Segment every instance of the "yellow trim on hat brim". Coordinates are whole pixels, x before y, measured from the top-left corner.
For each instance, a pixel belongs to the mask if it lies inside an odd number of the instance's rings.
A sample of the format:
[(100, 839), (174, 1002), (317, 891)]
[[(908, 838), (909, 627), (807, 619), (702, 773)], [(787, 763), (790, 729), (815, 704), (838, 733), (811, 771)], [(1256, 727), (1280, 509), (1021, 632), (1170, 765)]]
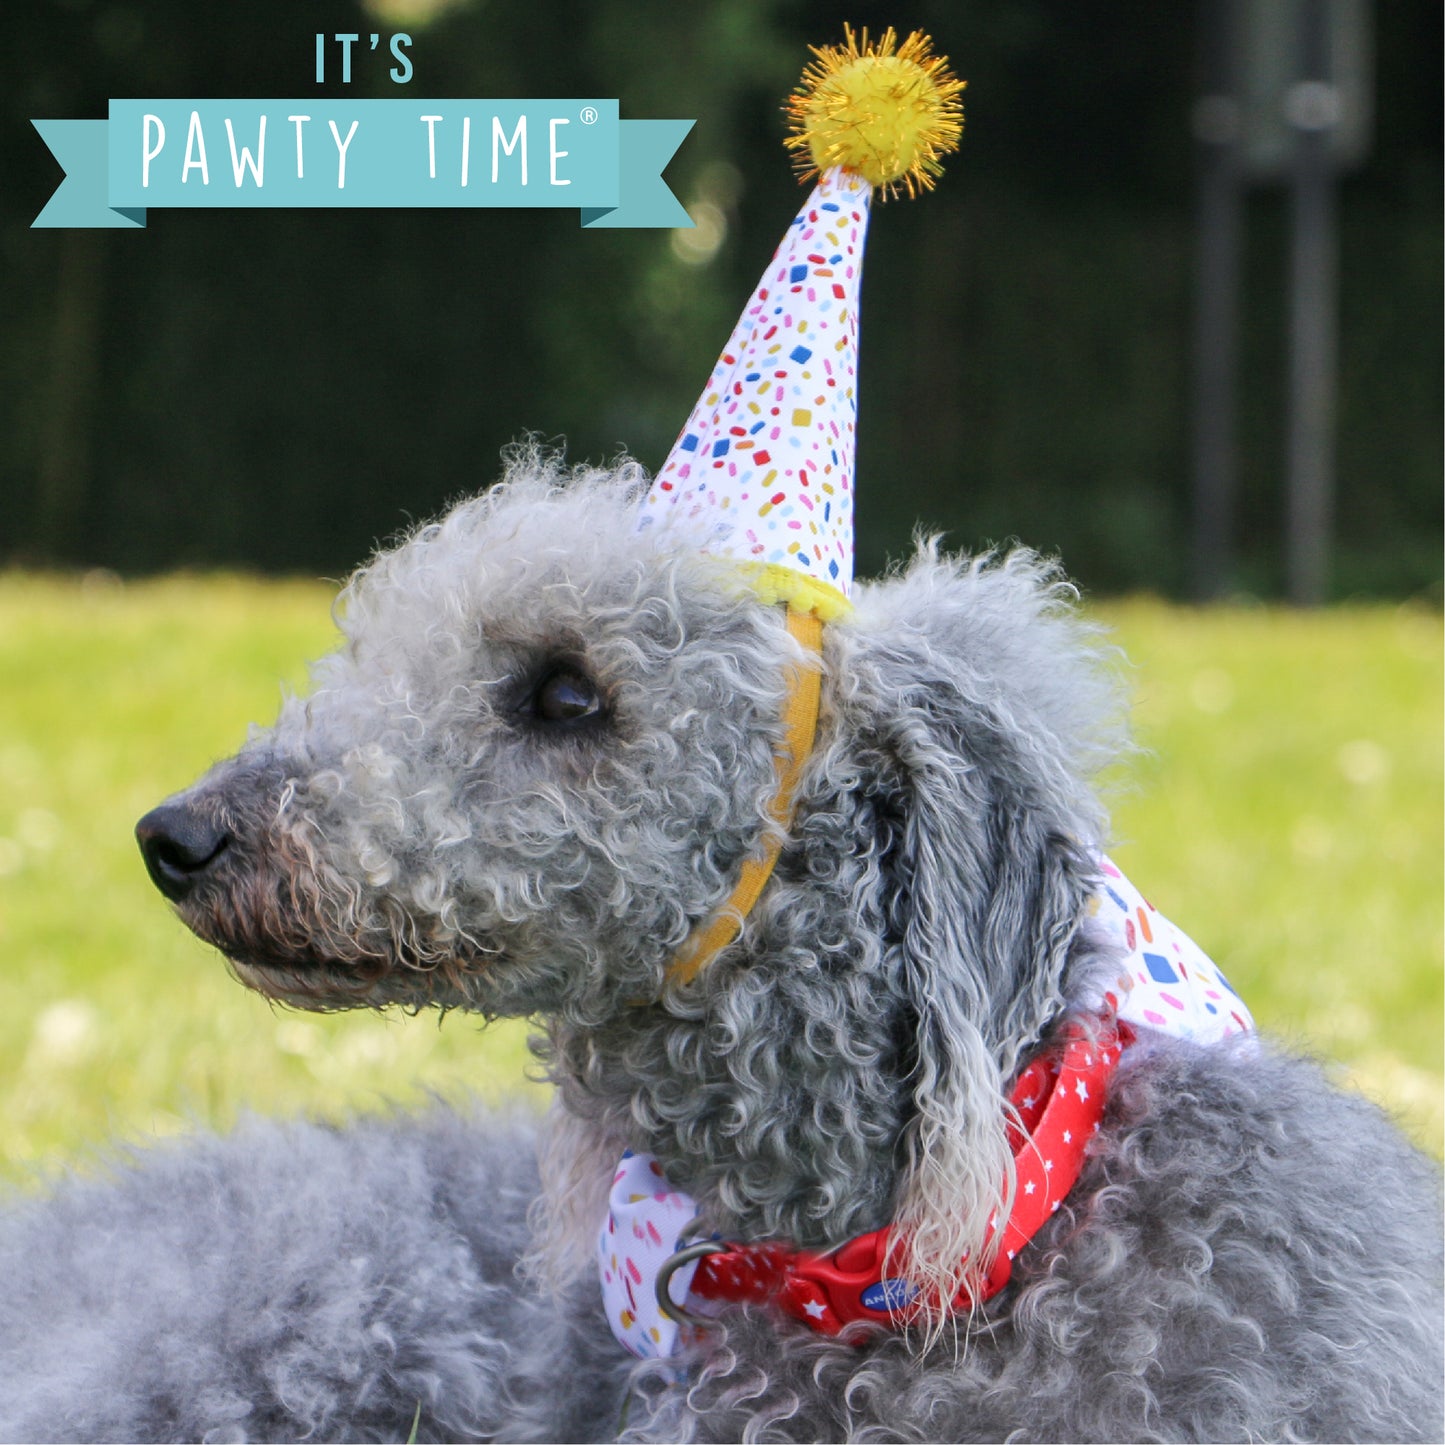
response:
[[(815, 741), (821, 691), (822, 631), (825, 619), (816, 611), (806, 611), (789, 604), (786, 616), (788, 630), (810, 655), (807, 663), (789, 670), (782, 720), (784, 732), (782, 745), (774, 757), (778, 786), (768, 809), (769, 819), (777, 826), (766, 835), (762, 852), (743, 861), (735, 888), (723, 905), (689, 937), (667, 968), (667, 982), (677, 985), (686, 984), (733, 942), (772, 874), (792, 819), (795, 798), (801, 775)], [(790, 569), (774, 566), (770, 572), (785, 573)], [(847, 599), (836, 592), (837, 599), (848, 609)], [(797, 581), (820, 587), (801, 576)]]
[(852, 614), (853, 606), (845, 594), (830, 584), (782, 564), (772, 563), (746, 563), (743, 568), (751, 586), (766, 604), (787, 604), (790, 613), (816, 616), (821, 622), (833, 622)]

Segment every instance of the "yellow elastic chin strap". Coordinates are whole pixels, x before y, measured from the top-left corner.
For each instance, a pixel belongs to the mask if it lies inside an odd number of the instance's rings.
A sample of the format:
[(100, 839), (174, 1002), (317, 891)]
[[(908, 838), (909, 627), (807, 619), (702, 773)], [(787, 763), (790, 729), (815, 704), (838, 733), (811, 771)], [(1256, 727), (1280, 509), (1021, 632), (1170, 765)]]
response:
[(773, 872), (791, 821), (799, 780), (815, 741), (820, 697), (823, 623), (848, 614), (852, 606), (840, 591), (783, 567), (769, 566), (756, 569), (751, 581), (766, 602), (786, 604), (786, 625), (791, 635), (809, 652), (809, 665), (790, 669), (782, 716), (785, 737), (774, 759), (777, 787), (767, 812), (776, 829), (768, 831), (761, 854), (744, 860), (733, 892), (712, 916), (694, 930), (668, 965), (664, 980), (673, 985), (685, 985), (733, 942)]

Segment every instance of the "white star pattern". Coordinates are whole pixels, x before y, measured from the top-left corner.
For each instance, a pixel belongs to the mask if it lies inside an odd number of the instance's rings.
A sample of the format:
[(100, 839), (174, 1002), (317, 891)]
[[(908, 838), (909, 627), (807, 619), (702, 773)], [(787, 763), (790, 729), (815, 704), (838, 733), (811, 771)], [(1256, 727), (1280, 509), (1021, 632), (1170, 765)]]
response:
[(1062, 1136), (1064, 1143), (1071, 1143), (1072, 1139), (1072, 1134), (1070, 1130), (1065, 1130)]
[(1081, 1078), (1076, 1081), (1075, 1087), (1075, 1091), (1080, 1101), (1085, 1101), (1089, 1098), (1089, 1094), (1087, 1086), (1084, 1080)]
[(825, 1312), (826, 1307), (821, 1303), (815, 1300), (805, 1302), (803, 1308), (810, 1318), (815, 1319), (821, 1319)]
[(1035, 1192), (1036, 1186), (1034, 1180), (1030, 1180), (1025, 1183), (1024, 1191), (1025, 1195), (1031, 1195)]

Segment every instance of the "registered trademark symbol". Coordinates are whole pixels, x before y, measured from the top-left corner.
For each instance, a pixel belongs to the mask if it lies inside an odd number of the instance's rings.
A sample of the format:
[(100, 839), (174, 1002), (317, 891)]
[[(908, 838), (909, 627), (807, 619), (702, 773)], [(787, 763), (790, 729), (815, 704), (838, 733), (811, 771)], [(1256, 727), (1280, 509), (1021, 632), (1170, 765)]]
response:
[(580, 114), (580, 118), (583, 124), (590, 125), (595, 124), (599, 117), (599, 112), (594, 108), (589, 106), (582, 109)]

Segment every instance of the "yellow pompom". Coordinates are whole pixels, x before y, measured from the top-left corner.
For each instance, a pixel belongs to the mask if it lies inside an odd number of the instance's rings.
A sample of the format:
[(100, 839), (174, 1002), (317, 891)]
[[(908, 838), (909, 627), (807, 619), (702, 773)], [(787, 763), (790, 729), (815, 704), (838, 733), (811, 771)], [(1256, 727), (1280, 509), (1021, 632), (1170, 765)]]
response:
[(802, 179), (839, 167), (863, 176), (886, 197), (903, 187), (911, 197), (932, 187), (941, 170), (941, 157), (956, 148), (962, 132), (963, 111), (959, 96), (967, 84), (951, 75), (946, 58), (931, 54), (931, 40), (921, 32), (912, 32), (900, 47), (891, 26), (876, 44), (870, 44), (866, 28), (859, 38), (845, 25), (845, 46), (811, 47), (815, 57), (785, 106), (794, 132), (784, 142), (793, 152)]

